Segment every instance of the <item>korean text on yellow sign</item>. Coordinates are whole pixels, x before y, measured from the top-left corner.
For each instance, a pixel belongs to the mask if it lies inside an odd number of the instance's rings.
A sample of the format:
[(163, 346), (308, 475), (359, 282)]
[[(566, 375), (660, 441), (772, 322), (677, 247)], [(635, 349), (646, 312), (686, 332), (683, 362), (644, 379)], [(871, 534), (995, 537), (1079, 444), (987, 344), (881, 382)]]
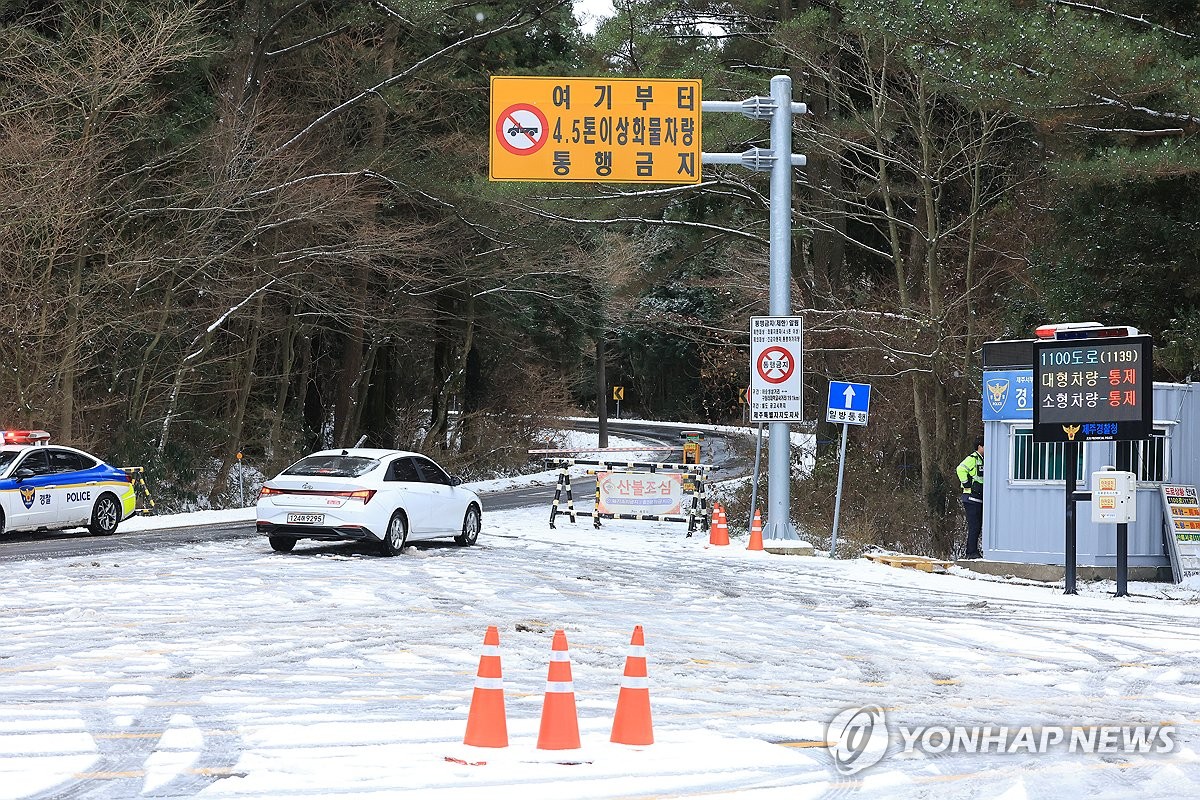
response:
[(622, 78), (493, 77), (491, 83), (490, 179), (514, 181), (591, 181), (687, 184), (701, 181), (701, 82), (697, 80), (673, 80)]

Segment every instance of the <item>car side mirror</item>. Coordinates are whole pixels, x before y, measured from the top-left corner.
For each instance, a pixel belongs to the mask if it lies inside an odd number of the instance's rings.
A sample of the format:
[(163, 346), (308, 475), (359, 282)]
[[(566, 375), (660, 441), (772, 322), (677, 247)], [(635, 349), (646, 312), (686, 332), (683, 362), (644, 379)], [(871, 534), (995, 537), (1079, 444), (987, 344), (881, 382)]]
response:
[(14, 478), (19, 481), (28, 479), (34, 477), (35, 475), (34, 471), (29, 468), (20, 468), (14, 474)]
[(462, 479), (456, 476), (450, 476), (450, 486), (457, 486), (463, 483)]

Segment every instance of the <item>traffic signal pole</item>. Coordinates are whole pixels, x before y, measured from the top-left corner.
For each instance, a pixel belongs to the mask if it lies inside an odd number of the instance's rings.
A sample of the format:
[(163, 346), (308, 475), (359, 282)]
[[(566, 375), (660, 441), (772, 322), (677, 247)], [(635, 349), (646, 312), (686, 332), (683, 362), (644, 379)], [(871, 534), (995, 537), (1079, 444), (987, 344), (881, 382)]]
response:
[[(702, 111), (741, 113), (755, 119), (771, 119), (770, 149), (752, 148), (740, 154), (702, 153), (702, 164), (739, 164), (755, 171), (770, 171), (770, 222), (769, 245), (770, 267), (770, 316), (790, 316), (792, 312), (790, 301), (792, 214), (792, 168), (806, 165), (806, 157), (792, 154), (792, 115), (807, 113), (805, 104), (792, 102), (792, 84), (790, 76), (778, 75), (771, 79), (771, 96), (754, 97), (740, 103), (725, 101), (702, 101)], [(788, 422), (771, 422), (769, 428), (768, 489), (768, 519), (763, 529), (763, 539), (800, 540), (790, 517), (790, 426)]]

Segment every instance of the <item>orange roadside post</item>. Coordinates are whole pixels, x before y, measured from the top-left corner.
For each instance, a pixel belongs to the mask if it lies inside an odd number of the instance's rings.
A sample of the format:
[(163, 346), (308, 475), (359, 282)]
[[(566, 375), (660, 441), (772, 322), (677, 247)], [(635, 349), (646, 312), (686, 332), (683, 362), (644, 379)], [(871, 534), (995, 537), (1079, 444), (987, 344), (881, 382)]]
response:
[(577, 713), (567, 639), (563, 630), (559, 629), (554, 634), (538, 740), (537, 749), (548, 750), (564, 750), (581, 748)]
[(470, 746), (502, 748), (508, 746), (508, 741), (499, 645), (498, 628), (489, 625), (485, 635), (483, 651), (481, 655), (463, 743)]
[(615, 712), (610, 742), (629, 745), (653, 745), (652, 720), (649, 695), (649, 689), (643, 627), (637, 624), (634, 629), (629, 648)]

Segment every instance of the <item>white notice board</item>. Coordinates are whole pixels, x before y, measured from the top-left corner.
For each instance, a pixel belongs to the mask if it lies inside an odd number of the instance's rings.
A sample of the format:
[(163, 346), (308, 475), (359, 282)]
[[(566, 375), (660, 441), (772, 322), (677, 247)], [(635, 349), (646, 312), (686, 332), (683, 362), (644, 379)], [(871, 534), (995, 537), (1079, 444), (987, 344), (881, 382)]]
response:
[(1195, 485), (1162, 485), (1161, 489), (1164, 506), (1164, 521), (1167, 527), (1167, 541), (1175, 582), (1180, 584), (1187, 576), (1200, 574), (1200, 505)]
[(804, 420), (802, 408), (803, 390), (803, 331), (802, 318), (795, 316), (751, 317), (750, 333), (751, 349), (750, 418), (752, 422), (798, 422)]
[(596, 472), (599, 495), (599, 513), (643, 515), (681, 515), (684, 495), (682, 473), (616, 472)]

